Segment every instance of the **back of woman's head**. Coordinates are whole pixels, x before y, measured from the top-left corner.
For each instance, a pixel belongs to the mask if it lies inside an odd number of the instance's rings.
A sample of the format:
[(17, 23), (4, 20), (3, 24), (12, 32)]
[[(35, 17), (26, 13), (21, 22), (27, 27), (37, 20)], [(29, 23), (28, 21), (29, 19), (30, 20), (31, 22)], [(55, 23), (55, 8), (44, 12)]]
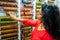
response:
[(51, 34), (56, 40), (58, 40), (59, 36), (59, 26), (60, 28), (59, 23), (59, 11), (57, 6), (55, 5), (48, 5), (50, 4), (46, 5), (48, 4), (43, 4), (42, 7), (42, 19), (46, 29), (50, 35)]

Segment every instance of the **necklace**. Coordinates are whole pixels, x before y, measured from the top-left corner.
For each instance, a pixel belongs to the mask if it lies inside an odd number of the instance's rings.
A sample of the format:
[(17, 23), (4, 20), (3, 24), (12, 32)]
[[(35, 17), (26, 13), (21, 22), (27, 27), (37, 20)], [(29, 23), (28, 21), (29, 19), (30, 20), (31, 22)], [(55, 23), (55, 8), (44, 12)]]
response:
[(45, 30), (43, 23), (39, 25), (38, 30)]

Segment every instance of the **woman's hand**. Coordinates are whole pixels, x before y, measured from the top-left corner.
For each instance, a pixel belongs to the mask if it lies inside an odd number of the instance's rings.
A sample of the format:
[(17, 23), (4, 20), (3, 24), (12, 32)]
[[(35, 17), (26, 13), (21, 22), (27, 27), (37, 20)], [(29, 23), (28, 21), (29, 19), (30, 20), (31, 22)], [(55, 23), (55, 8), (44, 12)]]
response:
[(14, 12), (9, 11), (9, 12), (6, 13), (9, 14), (11, 19), (17, 21), (18, 21), (18, 18), (16, 17)]
[(11, 19), (13, 20), (22, 22), (24, 19), (20, 19), (16, 17), (14, 12), (9, 11), (9, 12), (6, 13), (9, 14)]
[(53, 3), (55, 1), (49, 0), (48, 1), (48, 3)]

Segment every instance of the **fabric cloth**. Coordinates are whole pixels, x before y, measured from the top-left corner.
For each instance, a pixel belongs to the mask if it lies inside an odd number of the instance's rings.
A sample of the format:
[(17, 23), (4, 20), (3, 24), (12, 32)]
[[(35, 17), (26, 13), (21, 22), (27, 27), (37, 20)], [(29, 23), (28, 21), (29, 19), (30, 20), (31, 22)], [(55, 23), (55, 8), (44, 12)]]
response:
[(34, 20), (24, 19), (23, 21), (23, 25), (24, 24), (28, 26), (32, 26), (36, 28), (32, 31), (32, 33), (31, 40), (53, 40), (52, 36), (45, 30), (37, 30), (37, 29), (42, 22), (43, 21), (37, 20), (39, 21)]

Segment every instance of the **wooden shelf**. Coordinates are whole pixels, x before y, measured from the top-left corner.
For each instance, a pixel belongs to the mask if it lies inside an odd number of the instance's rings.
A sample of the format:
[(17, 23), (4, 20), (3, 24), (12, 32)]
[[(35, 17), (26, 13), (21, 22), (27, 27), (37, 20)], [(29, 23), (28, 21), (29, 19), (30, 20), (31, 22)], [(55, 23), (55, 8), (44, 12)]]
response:
[(25, 4), (23, 5), (27, 8), (33, 8), (33, 5), (31, 4)]
[(12, 23), (18, 23), (15, 21), (1, 21), (0, 24)]
[(11, 7), (9, 6), (16, 7), (17, 7), (17, 3), (8, 2), (4, 2), (0, 1), (0, 5), (3, 6), (8, 6)]
[(12, 33), (8, 34), (5, 34), (1, 36), (2, 38), (6, 37), (17, 36), (19, 34), (17, 33)]
[(17, 11), (17, 8), (13, 7), (4, 7), (2, 8), (6, 11)]
[(26, 34), (31, 33), (31, 30), (27, 30), (29, 31), (23, 31), (23, 34)]
[(18, 36), (12, 36), (12, 37), (1, 39), (4, 40), (12, 40), (18, 38)]
[(0, 19), (9, 19), (11, 17), (7, 16), (0, 16)]
[(30, 12), (31, 8), (21, 8), (21, 12)]
[(37, 2), (36, 4), (38, 5), (42, 5), (42, 2)]
[(25, 34), (25, 37), (30, 37), (32, 33), (28, 33), (30, 34)]
[(7, 30), (2, 30), (1, 32), (2, 34), (6, 34), (16, 32), (18, 32), (18, 29), (5, 29)]
[(31, 12), (25, 12), (25, 16), (33, 16), (33, 13)]
[(10, 25), (0, 26), (0, 27), (2, 30), (9, 29), (17, 29), (17, 27), (18, 29), (17, 24), (12, 24), (14, 25)]
[(41, 7), (40, 5), (35, 7), (38, 9), (42, 8)]
[(16, 0), (0, 0), (1, 1), (13, 2), (16, 2)]

